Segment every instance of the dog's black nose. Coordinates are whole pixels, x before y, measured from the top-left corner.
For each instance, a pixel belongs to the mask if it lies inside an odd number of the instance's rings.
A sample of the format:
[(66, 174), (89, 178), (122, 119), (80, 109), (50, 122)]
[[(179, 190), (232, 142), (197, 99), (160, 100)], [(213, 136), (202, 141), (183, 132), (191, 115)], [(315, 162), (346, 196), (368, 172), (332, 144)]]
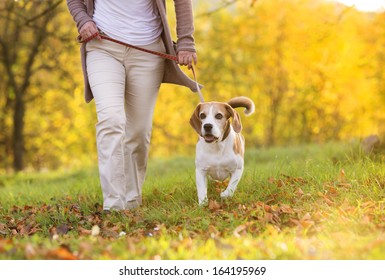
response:
[(203, 127), (206, 132), (210, 132), (213, 127), (213, 125), (208, 123), (209, 124), (204, 124), (204, 126)]

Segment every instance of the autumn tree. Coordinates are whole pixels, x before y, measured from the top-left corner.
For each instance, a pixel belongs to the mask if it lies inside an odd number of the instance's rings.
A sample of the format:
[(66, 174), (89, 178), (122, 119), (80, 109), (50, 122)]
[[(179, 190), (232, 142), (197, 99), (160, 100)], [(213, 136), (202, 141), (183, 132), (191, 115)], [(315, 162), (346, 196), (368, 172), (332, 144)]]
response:
[[(234, 95), (248, 95), (256, 101), (257, 113), (253, 118), (255, 124), (245, 126), (249, 141), (266, 145), (275, 145), (316, 141), (320, 142), (358, 137), (376, 130), (371, 122), (380, 115), (370, 111), (370, 107), (375, 108), (376, 98), (372, 82), (367, 78), (368, 64), (366, 58), (373, 54), (373, 45), (365, 45), (362, 34), (371, 33), (373, 29), (366, 28), (369, 15), (337, 3), (319, 0), (289, 0), (266, 1), (260, 0), (251, 5), (247, 2), (237, 2), (235, 6), (207, 16), (200, 26), (202, 33), (198, 29), (197, 41), (204, 45), (200, 50), (200, 68), (203, 68), (203, 81), (210, 97), (225, 100)], [(375, 46), (382, 50), (381, 44), (375, 42)]]
[[(365, 48), (366, 52), (365, 60), (362, 62), (369, 66), (369, 70), (367, 73), (368, 82), (373, 82), (375, 90), (371, 93), (378, 96), (382, 102), (373, 103), (371, 107), (376, 116), (377, 124), (379, 127), (379, 133), (383, 137), (385, 134), (385, 116), (381, 113), (384, 111), (385, 101), (385, 51), (384, 47), (385, 43), (385, 28), (383, 23), (385, 19), (385, 12), (381, 13), (373, 13), (368, 15), (368, 24), (362, 27), (361, 30), (366, 42)], [(368, 29), (372, 32), (367, 32)]]
[[(55, 18), (58, 8), (62, 0), (55, 1), (3, 1), (0, 8), (2, 25), (0, 39), (1, 63), (3, 67), (6, 87), (4, 88), (3, 103), (5, 114), (12, 114), (12, 134), (5, 133), (2, 140), (4, 152), (11, 150), (13, 155), (13, 166), (14, 170), (19, 171), (23, 169), (24, 165), (23, 160), (24, 156), (25, 142), (24, 130), (26, 110), (26, 104), (31, 101), (34, 97), (29, 94), (29, 90), (34, 79), (34, 78), (39, 71), (50, 67), (43, 59), (38, 62), (38, 59), (47, 48), (46, 42), (48, 37), (54, 35), (54, 30), (49, 30), (49, 23)], [(0, 124), (6, 126), (3, 118)], [(8, 131), (3, 127), (3, 131)]]

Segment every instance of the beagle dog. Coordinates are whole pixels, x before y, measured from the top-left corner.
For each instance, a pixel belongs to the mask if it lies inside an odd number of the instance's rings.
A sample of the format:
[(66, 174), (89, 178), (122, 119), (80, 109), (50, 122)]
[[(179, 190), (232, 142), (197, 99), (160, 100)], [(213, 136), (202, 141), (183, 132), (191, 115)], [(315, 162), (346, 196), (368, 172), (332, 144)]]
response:
[(243, 135), (241, 134), (242, 126), (239, 114), (233, 109), (239, 107), (245, 107), (244, 114), (249, 115), (255, 111), (255, 106), (252, 100), (246, 97), (236, 97), (226, 103), (220, 102), (207, 102), (198, 104), (190, 119), (190, 124), (199, 135), (199, 139), (196, 145), (196, 183), (199, 205), (207, 204), (207, 176), (219, 181), (223, 181), (230, 177), (227, 188), (221, 194), (221, 198), (231, 197), (235, 191), (242, 175), (244, 166), (244, 151), (245, 143)]

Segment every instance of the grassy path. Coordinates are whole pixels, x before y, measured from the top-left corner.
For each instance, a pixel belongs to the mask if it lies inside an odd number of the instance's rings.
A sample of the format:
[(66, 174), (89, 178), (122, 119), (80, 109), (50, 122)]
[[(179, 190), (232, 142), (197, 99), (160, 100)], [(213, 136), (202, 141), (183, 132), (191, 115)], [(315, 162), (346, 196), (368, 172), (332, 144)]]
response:
[(328, 144), (320, 146), (312, 145), (288, 148), (248, 150), (246, 156), (246, 169), (236, 194), (232, 199), (221, 201), (219, 194), (224, 187), (221, 183), (211, 182), (209, 190), (209, 206), (201, 208), (197, 204), (193, 158), (151, 159), (144, 191), (144, 206), (137, 210), (108, 214), (101, 213), (101, 193), (96, 169), (86, 169), (73, 172), (54, 172), (42, 174), (20, 174), (12, 176), (0, 176), (0, 259), (385, 259), (385, 164), (380, 155), (375, 159), (365, 158), (351, 146), (342, 144)]

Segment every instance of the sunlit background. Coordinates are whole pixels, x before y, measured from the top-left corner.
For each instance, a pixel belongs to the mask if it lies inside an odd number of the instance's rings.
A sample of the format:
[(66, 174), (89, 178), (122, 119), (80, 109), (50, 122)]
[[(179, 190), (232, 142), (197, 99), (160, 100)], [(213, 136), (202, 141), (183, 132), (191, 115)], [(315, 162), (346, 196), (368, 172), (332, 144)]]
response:
[[(197, 67), (198, 81), (204, 85), (203, 94), (207, 100), (226, 101), (235, 96), (242, 95), (251, 97), (256, 102), (256, 114), (247, 118), (241, 114), (248, 148), (296, 145), (334, 141), (358, 141), (372, 134), (382, 136), (385, 131), (385, 67), (385, 24), (384, 1), (278, 0), (232, 0), (202, 1), (194, 0), (195, 36), (199, 60)], [(0, 1), (0, 78), (0, 169), (2, 173), (17, 170), (43, 170), (96, 164), (95, 135), (96, 114), (93, 102), (86, 104), (83, 97), (83, 83), (79, 58), (79, 46), (75, 39), (77, 31), (64, 1)], [(176, 155), (193, 155), (197, 137), (188, 124), (192, 112), (199, 101), (198, 96), (185, 88), (164, 84), (161, 89), (154, 118), (151, 152), (151, 157), (164, 157)], [(175, 27), (173, 1), (168, 1), (170, 24)]]
[(377, 11), (375, 12), (383, 11), (383, 10), (385, 7), (385, 1), (381, 0), (336, 0), (339, 2), (349, 6), (353, 6), (362, 11)]

